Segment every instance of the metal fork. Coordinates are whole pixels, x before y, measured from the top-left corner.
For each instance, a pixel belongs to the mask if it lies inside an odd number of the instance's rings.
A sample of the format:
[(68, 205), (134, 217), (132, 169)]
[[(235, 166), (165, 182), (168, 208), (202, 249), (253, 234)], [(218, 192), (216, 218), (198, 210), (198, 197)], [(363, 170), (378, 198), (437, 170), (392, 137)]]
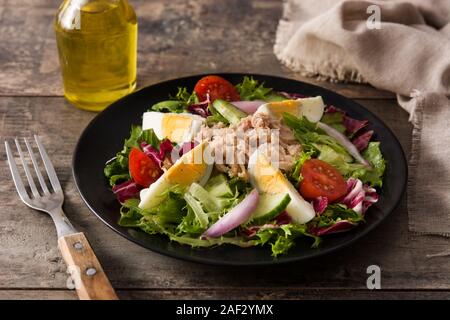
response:
[(21, 200), (28, 206), (34, 209), (48, 213), (51, 217), (56, 227), (58, 238), (58, 246), (65, 261), (68, 267), (68, 271), (71, 275), (78, 295), (80, 299), (118, 299), (117, 296), (93, 251), (84, 233), (77, 231), (72, 225), (64, 213), (62, 207), (64, 200), (64, 195), (59, 181), (54, 168), (38, 136), (35, 134), (34, 139), (51, 186), (51, 190), (47, 185), (39, 167), (38, 163), (31, 144), (27, 138), (23, 139), (33, 166), (38, 181), (40, 186), (40, 190), (38, 190), (26, 160), (18, 139), (14, 140), (26, 178), (26, 182), (32, 194), (28, 193), (20, 174), (8, 141), (5, 141), (6, 154), (14, 183)]

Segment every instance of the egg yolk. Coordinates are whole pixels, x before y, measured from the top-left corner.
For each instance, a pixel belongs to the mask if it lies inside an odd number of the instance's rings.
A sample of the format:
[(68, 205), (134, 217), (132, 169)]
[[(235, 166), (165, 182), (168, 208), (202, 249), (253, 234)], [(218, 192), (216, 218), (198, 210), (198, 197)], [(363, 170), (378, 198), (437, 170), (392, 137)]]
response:
[(268, 105), (269, 110), (276, 116), (276, 117), (281, 118), (284, 112), (291, 114), (295, 116), (299, 116), (299, 110), (300, 102), (295, 100), (284, 100), (286, 101), (272, 102)]
[(200, 180), (205, 173), (208, 166), (204, 160), (203, 153), (205, 147), (204, 143), (196, 147), (187, 153), (174, 164), (166, 173), (166, 178), (169, 182), (173, 184), (177, 184), (187, 186), (191, 184)]
[(261, 155), (257, 158), (257, 162), (254, 167), (254, 176), (259, 189), (262, 192), (272, 194), (278, 194), (286, 191), (286, 185), (288, 182), (281, 172), (273, 167), (265, 156)]
[(192, 123), (192, 119), (188, 117), (179, 115), (167, 115), (163, 117), (161, 125), (162, 131), (163, 136), (166, 137), (170, 140), (176, 142), (181, 142), (186, 133), (190, 130)]

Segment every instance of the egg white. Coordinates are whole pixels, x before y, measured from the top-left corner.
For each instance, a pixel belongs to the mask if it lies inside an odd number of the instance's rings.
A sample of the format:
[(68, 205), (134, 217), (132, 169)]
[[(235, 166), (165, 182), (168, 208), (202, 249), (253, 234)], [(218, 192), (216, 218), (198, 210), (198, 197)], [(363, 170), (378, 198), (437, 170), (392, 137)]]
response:
[(262, 105), (257, 109), (256, 113), (263, 113), (268, 115), (276, 119), (281, 119), (283, 112), (287, 112), (297, 117), (305, 116), (309, 121), (316, 123), (322, 118), (324, 111), (325, 106), (323, 100), (321, 96), (315, 96), (317, 97), (302, 98), (294, 100), (288, 100), (276, 102), (270, 102)]
[(257, 191), (272, 194), (278, 194), (285, 193), (289, 194), (291, 200), (286, 209), (286, 211), (293, 221), (299, 224), (305, 223), (311, 220), (315, 217), (315, 212), (313, 206), (303, 198), (295, 188), (283, 174), (280, 170), (272, 166), (269, 159), (266, 155), (267, 146), (263, 145), (256, 150), (249, 158), (249, 165), (248, 169), (250, 178), (250, 182), (252, 186), (259, 190)]
[(203, 186), (207, 182), (212, 172), (214, 163), (211, 158), (204, 156), (206, 152), (201, 154), (203, 162), (206, 166), (200, 177), (196, 177), (196, 173), (192, 173), (191, 178), (189, 178), (190, 172), (182, 171), (183, 166), (183, 162), (187, 158), (191, 156), (196, 152), (203, 150), (203, 148), (207, 148), (207, 143), (203, 142), (177, 160), (168, 171), (164, 172), (162, 176), (148, 187), (140, 192), (140, 199), (139, 208), (144, 209), (148, 209), (153, 208), (160, 204), (164, 198), (164, 192), (175, 185), (173, 181), (170, 181), (169, 177), (179, 174), (182, 174), (185, 179), (187, 177), (188, 183), (183, 186), (188, 187), (193, 183), (196, 182)]
[[(198, 132), (200, 128), (205, 121), (205, 119), (197, 115), (192, 114), (188, 113), (167, 113), (155, 112), (151, 111), (143, 114), (142, 130), (152, 129), (155, 133), (158, 138), (161, 139), (169, 138), (172, 142), (179, 143), (192, 140), (192, 139)], [(181, 136), (181, 138), (176, 138), (173, 136), (168, 137), (163, 133), (169, 128), (164, 128), (164, 123), (163, 119), (166, 117), (170, 117), (173, 116), (178, 118), (181, 117), (191, 121), (189, 128), (177, 135)], [(181, 130), (180, 128), (176, 128), (174, 129)]]

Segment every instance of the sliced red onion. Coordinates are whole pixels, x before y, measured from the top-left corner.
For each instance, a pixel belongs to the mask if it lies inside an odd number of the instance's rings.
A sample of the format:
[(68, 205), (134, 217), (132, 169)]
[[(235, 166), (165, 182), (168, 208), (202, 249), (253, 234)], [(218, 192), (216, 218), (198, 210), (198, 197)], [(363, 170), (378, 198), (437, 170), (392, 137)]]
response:
[(359, 214), (362, 214), (363, 204), (365, 194), (361, 180), (352, 178), (349, 178), (347, 182), (347, 189), (348, 193), (341, 202), (342, 203)]
[(278, 215), (275, 219), (277, 224), (279, 225), (290, 224), (292, 221), (292, 219), (290, 215), (285, 211), (282, 212), (282, 213)]
[(323, 213), (328, 205), (328, 199), (329, 198), (320, 196), (318, 197), (312, 201), (313, 206), (317, 216)]
[(252, 114), (256, 112), (256, 111), (261, 105), (266, 103), (265, 101), (259, 100), (255, 100), (251, 101), (235, 101), (230, 103), (232, 104), (242, 111), (248, 114)]
[(159, 148), (159, 152), (157, 149), (150, 145), (145, 142), (141, 142), (141, 147), (144, 153), (156, 163), (161, 167), (162, 167), (162, 163), (167, 154), (170, 154), (173, 148), (173, 146), (170, 140), (166, 139), (165, 140), (161, 142)]
[(205, 236), (209, 237), (214, 238), (218, 237), (230, 231), (249, 219), (251, 215), (256, 208), (259, 200), (259, 195), (257, 190), (253, 189), (241, 202), (222, 217), (205, 232)]
[(367, 131), (360, 134), (352, 140), (352, 142), (359, 151), (362, 151), (367, 148), (368, 145), (373, 135), (373, 130), (369, 130), (371, 131)]
[(123, 204), (126, 200), (134, 198), (138, 198), (139, 193), (140, 191), (143, 187), (137, 184), (132, 180), (130, 180), (117, 185), (115, 185), (112, 189), (112, 190), (121, 204)]
[(356, 226), (356, 223), (353, 223), (347, 220), (341, 220), (330, 226), (326, 227), (314, 227), (309, 229), (309, 232), (314, 235), (319, 236), (323, 236), (323, 235), (336, 233), (345, 232), (351, 229), (355, 226)]
[(364, 185), (363, 188), (365, 192), (365, 196), (364, 198), (362, 211), (364, 215), (368, 208), (379, 200), (379, 196), (376, 191), (376, 189), (367, 185)]
[(356, 161), (369, 167), (371, 167), (370, 163), (362, 157), (358, 150), (348, 138), (344, 135), (335, 129), (322, 122), (318, 122), (317, 124), (318, 128), (319, 128), (326, 132), (327, 134), (335, 139), (354, 157)]
[(193, 114), (196, 114), (204, 118), (206, 118), (211, 115), (211, 114), (208, 107), (209, 107), (210, 102), (209, 99), (205, 100), (205, 101), (194, 104), (188, 106), (188, 111)]

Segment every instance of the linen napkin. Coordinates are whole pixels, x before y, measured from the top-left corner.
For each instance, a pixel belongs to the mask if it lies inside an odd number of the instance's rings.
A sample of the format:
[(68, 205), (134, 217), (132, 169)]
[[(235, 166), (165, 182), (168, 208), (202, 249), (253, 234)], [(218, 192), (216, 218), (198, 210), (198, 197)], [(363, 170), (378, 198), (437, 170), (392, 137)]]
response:
[(410, 230), (417, 233), (439, 235), (450, 237), (450, 102), (448, 98), (450, 94), (450, 0), (408, 0), (374, 1), (352, 0), (285, 0), (284, 13), (278, 27), (274, 52), (281, 62), (304, 75), (335, 81), (367, 82), (378, 88), (396, 92), (399, 104), (410, 113), (410, 120), (413, 124), (412, 154), (409, 163), (408, 198), (409, 226)]

